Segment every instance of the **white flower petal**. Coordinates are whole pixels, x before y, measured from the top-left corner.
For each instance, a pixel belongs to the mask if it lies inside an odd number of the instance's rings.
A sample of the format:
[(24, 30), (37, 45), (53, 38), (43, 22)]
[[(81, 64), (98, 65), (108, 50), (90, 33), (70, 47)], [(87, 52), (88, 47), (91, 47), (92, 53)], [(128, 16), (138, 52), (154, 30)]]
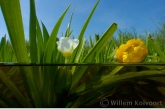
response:
[(59, 41), (56, 42), (58, 46), (60, 43)]
[(58, 46), (58, 49), (61, 53), (62, 51), (62, 53), (65, 57), (69, 57), (72, 53), (73, 51), (77, 46), (79, 42), (79, 40), (75, 39), (71, 39), (68, 37), (62, 37), (59, 39), (60, 40), (56, 42)]
[(71, 40), (73, 41), (73, 45), (74, 49), (78, 46), (79, 42), (79, 41), (80, 40), (76, 39)]

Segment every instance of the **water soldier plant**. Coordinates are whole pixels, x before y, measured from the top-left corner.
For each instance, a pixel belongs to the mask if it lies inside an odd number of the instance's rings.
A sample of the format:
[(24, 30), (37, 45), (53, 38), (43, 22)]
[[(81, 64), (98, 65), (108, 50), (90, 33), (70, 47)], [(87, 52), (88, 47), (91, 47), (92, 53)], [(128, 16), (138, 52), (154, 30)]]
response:
[[(165, 107), (164, 95), (165, 85), (165, 68), (162, 64), (165, 60), (165, 49), (159, 49), (156, 39), (152, 40), (153, 35), (147, 37), (142, 42), (142, 38), (138, 39), (130, 34), (118, 32), (119, 38), (113, 37), (113, 35), (119, 26), (115, 22), (101, 35), (95, 35), (95, 41), (90, 36), (89, 46), (83, 37), (89, 23), (100, 1), (98, 0), (91, 11), (82, 28), (78, 36), (78, 39), (70, 39), (73, 30), (70, 30), (73, 15), (73, 11), (72, 13), (64, 36), (58, 39), (57, 35), (61, 24), (71, 5), (67, 7), (58, 20), (50, 34), (48, 32), (43, 22), (40, 23), (37, 17), (35, 6), (35, 0), (29, 0), (30, 5), (29, 38), (29, 42), (25, 41), (24, 31), (20, 4), (20, 0), (0, 0), (0, 6), (6, 25), (9, 35), (10, 41), (6, 41), (6, 36), (2, 37), (0, 44), (0, 68), (0, 107), (41, 107), (39, 108), (48, 107), (123, 107)], [(160, 102), (159, 105), (152, 105), (154, 103), (137, 105), (134, 104), (130, 105), (114, 105), (110, 104), (106, 105), (102, 104), (102, 100), (121, 100), (129, 102), (135, 101), (142, 102), (142, 101), (149, 102)], [(13, 67), (13, 63), (7, 63), (10, 62), (15, 62)], [(117, 60), (118, 60), (123, 63), (118, 63)], [(117, 58), (115, 60), (115, 53)], [(151, 62), (149, 63), (143, 63), (145, 62)], [(158, 62), (156, 63), (150, 63), (152, 62)]]

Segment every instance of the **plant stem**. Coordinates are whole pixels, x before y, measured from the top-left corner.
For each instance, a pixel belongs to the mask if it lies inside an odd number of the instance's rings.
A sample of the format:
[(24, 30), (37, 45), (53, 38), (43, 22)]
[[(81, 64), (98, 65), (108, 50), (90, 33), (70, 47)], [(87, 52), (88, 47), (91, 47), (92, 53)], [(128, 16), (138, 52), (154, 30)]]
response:
[(69, 61), (69, 58), (65, 58), (65, 63), (66, 65)]

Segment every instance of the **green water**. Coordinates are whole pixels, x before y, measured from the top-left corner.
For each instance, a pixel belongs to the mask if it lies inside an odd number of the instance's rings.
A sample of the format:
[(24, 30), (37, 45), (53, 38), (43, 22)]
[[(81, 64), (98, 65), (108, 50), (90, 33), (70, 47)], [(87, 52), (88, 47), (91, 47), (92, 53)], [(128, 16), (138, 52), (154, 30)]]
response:
[[(26, 99), (28, 99), (27, 95), (28, 91), (27, 86), (25, 86), (26, 80), (22, 74), (27, 73), (26, 70), (20, 70), (23, 68), (36, 68), (33, 73), (36, 84), (39, 92), (41, 91), (39, 85), (41, 80), (47, 79), (45, 85), (43, 83), (43, 89), (49, 85), (49, 80), (55, 80), (56, 83), (52, 85), (55, 86), (54, 92), (59, 94), (59, 99), (57, 102), (56, 106), (48, 106), (51, 107), (82, 107), (100, 107), (100, 108), (105, 106), (110, 108), (113, 107), (165, 107), (165, 63), (68, 63), (66, 64), (62, 63), (54, 64), (46, 63), (48, 64), (30, 63), (0, 63), (0, 69), (6, 76), (20, 91)], [(0, 75), (0, 107), (24, 107), (20, 103), (20, 101), (17, 101), (15, 96), (10, 88), (7, 88), (11, 86), (4, 83), (8, 79), (3, 80), (2, 75)], [(78, 67), (82, 67), (86, 68), (84, 74), (79, 81), (77, 85), (77, 89), (69, 95), (66, 94), (69, 88), (63, 92), (63, 88), (59, 91), (63, 83), (63, 80), (67, 79), (67, 74), (72, 71), (72, 68), (75, 68), (75, 72)], [(67, 68), (67, 70), (64, 70), (63, 75), (57, 75), (61, 73), (57, 70), (61, 68)], [(9, 105), (11, 101), (4, 101), (9, 98), (17, 106)], [(55, 79), (56, 75), (61, 78), (56, 82), (57, 78)], [(72, 105), (68, 105), (70, 101), (74, 101)], [(100, 104), (103, 100), (106, 105)], [(61, 104), (57, 103), (62, 101), (66, 101)], [(37, 74), (37, 70), (40, 72)], [(44, 94), (40, 95), (44, 97)], [(79, 105), (76, 104), (78, 101)], [(82, 96), (82, 100), (80, 99)], [(3, 102), (7, 102), (6, 104)]]

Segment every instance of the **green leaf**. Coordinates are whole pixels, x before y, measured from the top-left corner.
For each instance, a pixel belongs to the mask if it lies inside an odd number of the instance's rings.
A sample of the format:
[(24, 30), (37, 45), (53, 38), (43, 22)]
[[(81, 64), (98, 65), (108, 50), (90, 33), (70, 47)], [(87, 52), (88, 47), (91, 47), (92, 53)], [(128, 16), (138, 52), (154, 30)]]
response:
[(7, 47), (6, 38), (6, 34), (3, 38), (2, 36), (1, 43), (1, 49), (0, 47), (1, 55), (1, 59), (2, 57), (1, 61), (3, 62), (7, 62), (7, 53), (8, 55), (7, 51)]
[[(1, 9), (6, 23), (7, 29), (8, 30), (10, 39), (17, 59), (17, 62), (20, 62), (25, 63), (29, 61), (28, 56), (26, 49), (26, 45), (25, 41), (23, 25), (22, 21), (22, 17), (20, 8), (20, 4), (19, 0), (2, 0), (0, 1), (1, 5)], [(36, 107), (42, 107), (42, 104), (39, 95), (34, 79), (33, 74), (35, 72), (33, 72), (32, 68), (23, 67), (21, 72), (24, 78), (24, 82), (28, 83), (26, 84), (25, 84), (26, 89), (29, 89), (29, 95), (31, 95), (32, 100), (35, 101), (34, 103)]]
[(95, 34), (95, 38), (96, 42), (99, 40), (99, 35)]
[(57, 34), (59, 29), (64, 17), (68, 10), (70, 6), (70, 4), (61, 16), (54, 27), (52, 32), (46, 45), (44, 57), (44, 62), (46, 63), (50, 63), (51, 61), (52, 54), (54, 49), (56, 50), (57, 48), (56, 42), (57, 40)]
[[(86, 29), (93, 14), (94, 13), (97, 6), (100, 1), (101, 0), (98, 0), (98, 1), (93, 8), (91, 12), (83, 26), (79, 35), (78, 39), (79, 41), (82, 40), (84, 34)], [(78, 52), (80, 46), (78, 44), (78, 46), (74, 51), (71, 58), (71, 62), (75, 62), (75, 58)]]
[(6, 34), (5, 36), (1, 38), (0, 49), (0, 51), (5, 44), (6, 42)]
[(75, 92), (81, 92), (85, 90), (95, 89), (101, 87), (106, 86), (104, 85), (109, 85), (114, 83), (123, 81), (124, 80), (132, 79), (139, 78), (137, 79), (145, 78), (156, 77), (160, 77), (165, 76), (165, 70), (155, 71), (157, 70), (145, 70), (147, 71), (134, 72), (130, 72), (120, 75), (110, 75), (102, 76), (100, 80), (101, 81), (95, 81), (87, 83), (89, 84), (84, 84), (78, 87)]
[(90, 51), (86, 57), (85, 56), (84, 62), (91, 62), (91, 59), (94, 55), (96, 52), (98, 54), (101, 50), (102, 52), (102, 50), (106, 45), (107, 43), (110, 39), (117, 29), (118, 25), (115, 23), (113, 23), (103, 35), (95, 45)]
[[(37, 24), (36, 22), (37, 20), (35, 6), (35, 2), (34, 0), (30, 0), (30, 24), (29, 28), (30, 40), (30, 54), (31, 62), (34, 63), (38, 62), (37, 54), (37, 49), (36, 36), (36, 24)], [(39, 89), (39, 96), (41, 93), (41, 85), (42, 87), (41, 83), (42, 85), (41, 80), (41, 72), (39, 72), (39, 69), (35, 67), (31, 67), (34, 73), (33, 74), (34, 79), (35, 77), (35, 81), (38, 91)], [(40, 51), (38, 51), (38, 52), (42, 52)]]
[(82, 52), (84, 48), (84, 44), (86, 40), (85, 38), (81, 40), (79, 45), (79, 49), (77, 54), (75, 60), (76, 63), (80, 61), (81, 61), (83, 60), (79, 60), (81, 55), (83, 52)]
[(34, 0), (30, 0), (30, 22), (29, 26), (30, 24), (29, 28), (30, 42), (30, 54), (31, 62), (34, 63), (38, 62), (37, 54), (37, 50), (36, 37), (36, 14), (35, 5), (35, 1)]
[(91, 90), (88, 91), (82, 94), (81, 95), (74, 103), (71, 107), (74, 108), (79, 107), (85, 104), (85, 105), (89, 105), (89, 106), (99, 101), (104, 98), (106, 98), (106, 97), (111, 95), (115, 93), (115, 88), (117, 85), (115, 82), (114, 84), (108, 85), (104, 87), (99, 88)]
[(68, 92), (71, 84), (71, 76), (72, 76), (71, 72), (67, 72), (69, 71), (69, 67), (63, 66), (65, 67), (61, 66), (58, 70), (57, 75), (56, 73), (55, 84), (55, 88), (56, 90), (55, 91), (57, 95), (60, 95), (64, 93)]
[[(95, 55), (99, 54), (101, 50), (105, 47), (107, 43), (116, 30), (117, 28), (117, 24), (115, 23), (113, 23), (109, 28), (98, 41), (95, 45), (90, 51), (86, 57), (84, 58), (83, 63), (88, 63), (92, 62), (93, 59)], [(78, 67), (76, 71), (75, 71), (73, 75), (73, 79), (71, 88), (71, 92), (73, 92), (75, 89), (80, 79), (83, 75), (88, 67), (86, 66), (81, 66), (83, 67)]]
[(13, 93), (15, 96), (24, 107), (31, 107), (30, 103), (27, 101), (18, 88), (14, 85), (12, 81), (11, 82), (9, 78), (8, 80), (8, 78), (1, 69), (0, 71), (0, 77), (2, 80)]
[(90, 45), (92, 48), (94, 44), (93, 43), (91, 36), (90, 37)]
[(39, 23), (37, 18), (36, 17), (37, 22), (36, 20), (37, 30), (36, 31), (37, 35), (38, 49), (38, 61), (39, 63), (43, 63), (43, 55), (44, 45), (42, 33)]
[(125, 66), (117, 66), (113, 71), (108, 74), (110, 75), (114, 75), (124, 67)]
[(165, 63), (165, 55), (155, 43), (150, 39), (148, 39), (148, 41), (150, 45), (154, 50), (156, 52), (159, 54), (163, 62), (164, 61)]
[(34, 106), (35, 107), (41, 107), (39, 108), (43, 107), (40, 96), (39, 95), (38, 89), (37, 88), (36, 83), (34, 79), (35, 79), (33, 75), (34, 71), (33, 73), (34, 69), (33, 71), (32, 67), (31, 67), (25, 66), (27, 67), (20, 67), (21, 72), (23, 79), (26, 90), (30, 99), (30, 101)]
[(55, 76), (57, 71), (57, 67), (55, 66), (43, 66), (43, 72), (42, 72), (43, 74), (42, 79), (43, 79), (42, 90), (41, 89), (42, 102), (44, 107), (53, 107), (54, 104), (55, 106), (55, 100), (57, 99), (55, 94), (54, 92), (55, 88), (54, 90), (55, 82)]
[(0, 92), (0, 97), (2, 101), (10, 107), (15, 108), (19, 107), (10, 99), (5, 95), (4, 94)]
[(73, 13), (74, 13), (74, 9), (73, 9), (70, 19), (70, 20), (67, 27), (65, 35), (65, 37), (69, 37), (71, 34), (73, 30), (71, 32), (70, 29), (72, 21)]
[(17, 62), (28, 62), (28, 55), (26, 51), (26, 45), (25, 41), (23, 25), (22, 21), (22, 17), (21, 13), (19, 0), (2, 0), (0, 1), (1, 5), (1, 8), (7, 28), (11, 42), (15, 53), (16, 54)]
[[(43, 23), (42, 21), (43, 34), (44, 38), (44, 47), (45, 47), (49, 39), (49, 34), (44, 24)], [(44, 49), (45, 51), (45, 48)]]

